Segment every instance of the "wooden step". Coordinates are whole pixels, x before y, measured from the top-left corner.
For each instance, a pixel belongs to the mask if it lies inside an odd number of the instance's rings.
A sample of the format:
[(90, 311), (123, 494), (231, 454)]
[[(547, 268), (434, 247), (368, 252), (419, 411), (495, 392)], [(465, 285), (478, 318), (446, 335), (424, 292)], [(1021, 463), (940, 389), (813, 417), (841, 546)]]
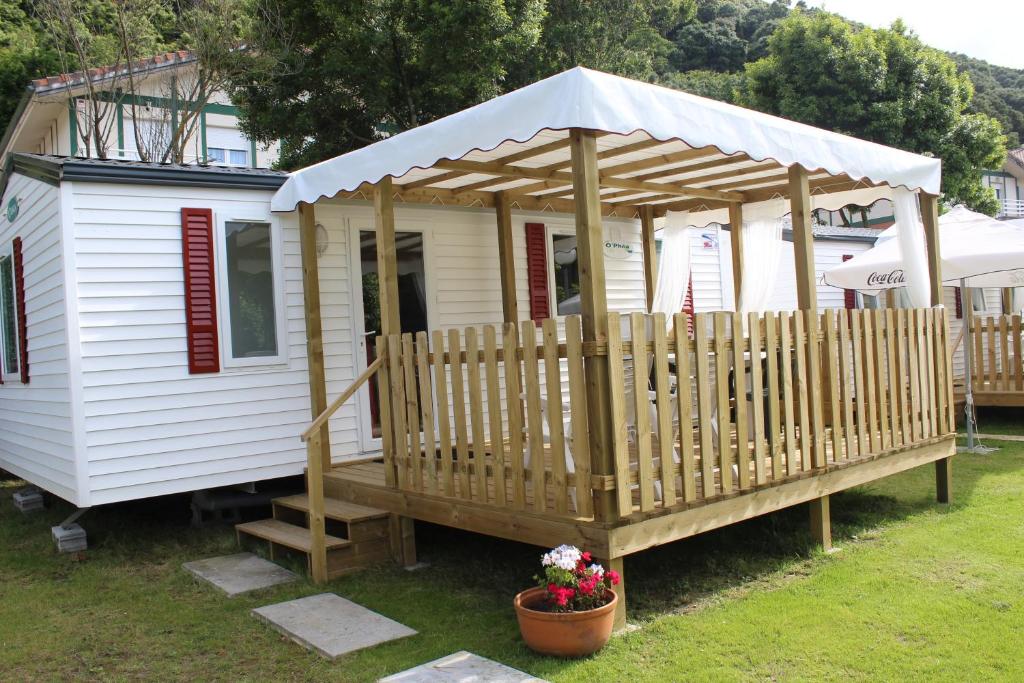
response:
[[(247, 534), (276, 544), (307, 553), (311, 551), (311, 534), (309, 529), (274, 519), (266, 519), (239, 524), (235, 526), (237, 534)], [(351, 543), (347, 540), (328, 535), (324, 538), (327, 551), (348, 547)]]
[[(337, 521), (353, 523), (376, 519), (386, 518), (389, 513), (383, 510), (359, 505), (329, 497), (324, 500), (325, 517)], [(304, 493), (275, 499), (271, 502), (275, 505), (309, 513), (309, 502), (308, 495)]]

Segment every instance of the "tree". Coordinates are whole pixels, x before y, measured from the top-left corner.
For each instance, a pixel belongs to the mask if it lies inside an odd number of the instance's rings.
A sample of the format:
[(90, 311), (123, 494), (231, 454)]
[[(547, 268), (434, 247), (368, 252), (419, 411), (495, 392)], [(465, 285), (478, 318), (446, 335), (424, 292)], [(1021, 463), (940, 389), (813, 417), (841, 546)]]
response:
[(252, 138), (264, 142), (282, 140), (282, 167), (304, 165), (360, 147), (395, 132), (405, 130), (500, 94), (510, 69), (537, 45), (543, 16), (543, 0), (459, 0), (443, 3), (426, 0), (355, 0), (344, 3), (315, 3), (304, 0), (282, 0), (276, 3), (280, 29), (249, 37), (254, 51), (273, 60), (274, 68), (257, 67), (231, 84), (232, 97), (241, 110), (243, 130)]
[(0, 121), (8, 122), (25, 93), (26, 86), (31, 79), (43, 74), (57, 71), (59, 67), (57, 55), (40, 38), (38, 25), (26, 10), (27, 2), (10, 2), (0, 4)]
[(994, 213), (998, 207), (993, 192), (981, 186), (981, 170), (1000, 167), (1005, 157), (1005, 139), (998, 123), (986, 115), (967, 113), (973, 94), (972, 83), (946, 55), (922, 44), (900, 21), (889, 29), (875, 30), (864, 28), (856, 31), (840, 17), (823, 12), (808, 14), (798, 11), (782, 22), (768, 42), (768, 56), (747, 65), (739, 103), (770, 113), (915, 152), (935, 155), (943, 159), (943, 190), (949, 203), (963, 202), (982, 212)]

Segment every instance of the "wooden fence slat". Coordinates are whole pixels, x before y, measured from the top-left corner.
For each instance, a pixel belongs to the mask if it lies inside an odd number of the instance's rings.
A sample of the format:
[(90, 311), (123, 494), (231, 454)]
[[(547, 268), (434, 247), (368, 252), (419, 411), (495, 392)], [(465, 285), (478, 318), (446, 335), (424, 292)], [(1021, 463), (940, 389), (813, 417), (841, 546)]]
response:
[(902, 446), (902, 440), (900, 432), (900, 410), (901, 392), (899, 391), (900, 377), (897, 372), (896, 358), (897, 350), (895, 339), (895, 314), (893, 309), (887, 308), (884, 312), (886, 359), (886, 374), (888, 378), (886, 389), (890, 399), (889, 416), (889, 429), (892, 447)]
[(854, 361), (854, 376), (855, 408), (858, 444), (858, 454), (862, 456), (867, 455), (870, 451), (868, 436), (867, 406), (865, 384), (865, 365), (863, 351), (863, 325), (862, 310), (851, 310), (851, 339)]
[(406, 420), (405, 383), (401, 360), (401, 337), (397, 334), (388, 335), (388, 357), (390, 368), (392, 412), (394, 428), (395, 462), (398, 488), (407, 491), (409, 487), (408, 469), (409, 463), (409, 452), (408, 433)]
[(690, 361), (689, 316), (683, 313), (674, 315), (673, 329), (675, 340), (675, 348), (677, 399), (679, 422), (679, 444), (681, 460), (681, 475), (683, 500), (689, 502), (696, 499), (696, 486), (692, 396), (691, 389), (694, 385)]
[(449, 341), (448, 348), (451, 379), (452, 405), (454, 420), (457, 460), (456, 464), (457, 478), (459, 485), (459, 497), (468, 500), (472, 498), (471, 484), (469, 468), (469, 440), (467, 418), (464, 376), (461, 358), (462, 350), (459, 330), (451, 329), (448, 333)]
[(858, 456), (860, 452), (856, 423), (854, 417), (854, 409), (855, 393), (853, 380), (856, 370), (853, 363), (853, 351), (850, 330), (851, 315), (845, 310), (839, 317), (840, 368), (842, 380), (841, 385), (843, 409), (843, 424), (842, 428), (845, 445), (844, 458), (853, 458)]
[(428, 363), (429, 351), (427, 334), (424, 330), (416, 334), (416, 356), (417, 376), (420, 395), (420, 405), (423, 422), (423, 441), (425, 458), (423, 464), (426, 476), (425, 483), (428, 490), (433, 493), (438, 492), (437, 463), (437, 451), (435, 437), (435, 424), (433, 406), (433, 392), (430, 368)]
[(946, 358), (949, 354), (947, 335), (948, 331), (945, 316), (945, 309), (938, 309), (934, 311), (935, 332), (934, 351), (935, 355), (936, 393), (938, 403), (937, 424), (938, 433), (943, 435), (949, 432), (948, 428), (949, 418), (948, 412), (949, 408), (947, 398), (949, 391), (948, 383), (950, 379), (946, 372)]
[(871, 453), (877, 453), (882, 450), (880, 436), (878, 414), (878, 396), (879, 384), (875, 374), (874, 333), (874, 319), (871, 310), (864, 310), (862, 318), (864, 381), (865, 396), (867, 415), (867, 428)]
[(697, 388), (698, 414), (702, 487), (702, 494), (705, 499), (715, 495), (715, 482), (714, 471), (715, 463), (713, 441), (712, 390), (706, 316), (705, 312), (694, 315), (694, 351), (696, 363), (696, 375), (695, 380)]
[(612, 426), (613, 449), (615, 456), (615, 475), (616, 497), (620, 516), (632, 515), (632, 495), (630, 485), (628, 438), (626, 418), (626, 399), (621, 332), (621, 319), (619, 313), (610, 313), (608, 328), (608, 356), (610, 393), (609, 397)]
[(444, 496), (455, 496), (453, 472), (453, 451), (451, 437), (451, 412), (449, 408), (447, 370), (444, 360), (445, 354), (444, 334), (440, 331), (434, 331), (433, 336), (434, 389), (437, 405), (437, 421), (439, 448), (440, 480), (440, 489)]
[(1014, 361), (1013, 365), (1014, 369), (1014, 390), (1019, 391), (1024, 390), (1024, 356), (1022, 356), (1022, 315), (1016, 314), (1012, 316), (1012, 325), (1013, 347)]
[(907, 335), (908, 320), (904, 309), (897, 309), (896, 314), (897, 321), (896, 325), (897, 355), (898, 390), (900, 394), (900, 412), (902, 441), (905, 446), (912, 443), (914, 439), (913, 430), (911, 419), (912, 402), (910, 394), (909, 363), (909, 349)]
[(656, 313), (651, 316), (653, 323), (653, 340), (658, 449), (662, 495), (662, 507), (668, 507), (674, 505), (676, 501), (674, 435), (673, 431), (667, 337), (666, 332), (667, 323), (665, 313)]
[(530, 457), (529, 467), (534, 511), (543, 512), (547, 505), (547, 491), (545, 471), (545, 455), (542, 422), (543, 418), (540, 400), (540, 382), (537, 351), (536, 327), (525, 320), (521, 328), (522, 334), (524, 387), (526, 398), (527, 434)]
[(988, 381), (992, 390), (997, 389), (998, 368), (996, 354), (996, 328), (995, 319), (990, 317), (985, 322), (987, 330)]
[(402, 365), (404, 374), (407, 417), (410, 443), (409, 464), (413, 490), (419, 491), (423, 490), (422, 454), (420, 439), (420, 418), (415, 371), (412, 334), (406, 332), (402, 337)]
[(870, 312), (873, 318), (874, 372), (877, 390), (878, 426), (880, 436), (879, 440), (881, 449), (886, 450), (892, 448), (892, 434), (890, 429), (889, 390), (891, 382), (887, 372), (887, 364), (885, 348), (885, 337), (886, 333), (885, 318), (882, 310), (876, 309)]
[(573, 315), (566, 318), (565, 324), (570, 403), (572, 418), (572, 428), (571, 449), (575, 465), (576, 481), (576, 506), (578, 515), (589, 517), (593, 516), (593, 496), (590, 483), (591, 471), (589, 444), (589, 426), (584, 369), (581, 321), (579, 316)]
[(551, 463), (551, 485), (554, 495), (556, 512), (563, 514), (568, 513), (568, 491), (561, 379), (561, 369), (557, 323), (555, 319), (547, 318), (542, 324), (544, 366), (547, 400), (547, 419), (550, 435)]
[(792, 325), (790, 313), (784, 311), (779, 313), (780, 349), (780, 371), (783, 391), (785, 435), (786, 475), (794, 475), (799, 471), (797, 459), (795, 429), (795, 401), (793, 377), (792, 338)]
[(783, 475), (782, 447), (781, 438), (781, 418), (779, 372), (779, 352), (777, 332), (777, 319), (774, 313), (766, 313), (763, 318), (765, 325), (765, 348), (767, 360), (769, 400), (769, 417), (768, 421), (770, 454), (772, 465), (772, 481), (779, 481)]
[[(392, 430), (393, 422), (391, 416), (391, 387), (389, 358), (382, 364), (376, 380), (383, 455), (385, 470), (385, 484), (389, 487), (394, 487), (396, 482), (394, 434)], [(376, 336), (376, 351), (378, 359), (387, 353), (386, 345), (388, 341), (382, 336)]]
[(1008, 320), (1010, 316), (1002, 315), (999, 318), (1000, 361), (1000, 389), (1007, 391), (1011, 388), (1010, 380), (1011, 376), (1011, 369), (1009, 350)]
[(748, 314), (748, 328), (751, 365), (751, 383), (750, 390), (752, 399), (754, 455), (755, 461), (754, 474), (756, 486), (767, 483), (765, 443), (766, 435), (765, 429), (763, 372), (761, 354), (762, 345), (760, 328), (761, 316), (757, 313), (753, 312)]
[(927, 404), (929, 417), (929, 436), (936, 436), (938, 432), (938, 393), (936, 385), (936, 361), (937, 355), (935, 345), (936, 338), (935, 325), (935, 309), (926, 309), (924, 313), (925, 331), (925, 342), (927, 365), (927, 371), (924, 377), (928, 385), (928, 400)]
[(521, 397), (522, 390), (519, 354), (519, 338), (517, 324), (509, 322), (503, 325), (503, 355), (505, 372), (506, 404), (509, 440), (508, 459), (511, 470), (512, 490), (512, 501), (515, 508), (522, 509), (526, 507), (524, 466), (523, 419), (523, 405)]
[(497, 355), (497, 337), (494, 325), (485, 325), (483, 329), (484, 358), (488, 412), (489, 436), (493, 464), (492, 473), (496, 505), (503, 507), (507, 506), (507, 490), (505, 445), (504, 441), (500, 382)]
[(980, 389), (985, 380), (984, 351), (983, 333), (984, 331), (984, 319), (974, 316), (969, 316), (973, 323), (975, 361), (972, 370), (974, 374), (973, 379), (975, 387)]
[[(794, 398), (797, 409), (796, 413), (799, 430), (798, 451), (797, 456), (801, 471), (807, 471), (811, 469), (814, 441), (813, 430), (810, 416), (812, 393), (808, 384), (807, 361), (811, 351), (805, 323), (805, 311), (799, 310), (792, 315), (794, 357), (796, 366), (796, 376), (794, 386)], [(815, 392), (820, 398), (820, 386), (815, 386)]]
[(809, 388), (808, 396), (811, 401), (811, 436), (813, 443), (813, 454), (812, 461), (815, 467), (825, 467), (826, 461), (824, 415), (824, 406), (822, 401), (814, 399), (819, 391), (824, 392), (823, 377), (821, 362), (822, 356), (821, 335), (819, 331), (819, 317), (810, 311), (804, 311), (802, 315), (806, 316), (805, 328), (807, 336)]
[(645, 512), (654, 509), (654, 496), (652, 438), (650, 411), (649, 384), (648, 380), (650, 367), (648, 363), (646, 324), (646, 316), (641, 313), (631, 313), (630, 321), (632, 348), (633, 392), (635, 419), (635, 444), (637, 455), (637, 465), (640, 509)]
[(922, 438), (921, 404), (920, 389), (918, 316), (916, 310), (910, 309), (907, 313), (907, 334), (909, 378), (911, 402), (911, 426), (912, 440), (915, 442)]
[(731, 433), (729, 393), (728, 381), (730, 360), (726, 350), (727, 341), (726, 332), (726, 319), (731, 316), (722, 312), (711, 313), (713, 324), (717, 422), (718, 428), (718, 448), (719, 476), (722, 492), (727, 493), (733, 490)]
[(469, 327), (465, 329), (466, 364), (470, 410), (472, 443), (471, 444), (472, 472), (475, 485), (475, 499), (486, 503), (488, 499), (487, 480), (487, 452), (483, 413), (482, 386), (480, 370), (480, 351), (478, 333), (475, 327)]
[(828, 390), (830, 405), (831, 440), (832, 446), (833, 461), (838, 462), (842, 459), (843, 441), (842, 419), (841, 415), (842, 401), (840, 390), (840, 382), (839, 351), (835, 310), (827, 309), (823, 315), (825, 338), (825, 352), (824, 357), (827, 362)]
[[(737, 484), (741, 490), (750, 488), (750, 446), (748, 430), (746, 371), (746, 337), (744, 333), (742, 314), (737, 312), (731, 315), (733, 351), (733, 363), (735, 381), (734, 392), (738, 479)], [(751, 366), (759, 362), (759, 354), (751, 347), (749, 355)], [(752, 394), (752, 402), (758, 398)]]

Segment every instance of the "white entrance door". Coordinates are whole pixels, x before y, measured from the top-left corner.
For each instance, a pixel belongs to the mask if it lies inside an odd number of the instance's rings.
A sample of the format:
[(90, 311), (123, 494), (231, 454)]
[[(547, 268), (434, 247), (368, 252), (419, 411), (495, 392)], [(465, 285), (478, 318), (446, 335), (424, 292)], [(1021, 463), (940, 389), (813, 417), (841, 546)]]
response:
[[(380, 316), (378, 294), (376, 237), (372, 225), (357, 225), (353, 226), (352, 243), (358, 246), (353, 252), (353, 272), (357, 274), (355, 285), (355, 298), (356, 366), (360, 375), (375, 357), (375, 340), (380, 331)], [(396, 252), (398, 268), (398, 292), (402, 332), (414, 333), (428, 330), (427, 277), (423, 231), (396, 231)], [(360, 391), (361, 438), (363, 450), (369, 453), (381, 450), (378, 392), (376, 377), (371, 382), (370, 391)]]

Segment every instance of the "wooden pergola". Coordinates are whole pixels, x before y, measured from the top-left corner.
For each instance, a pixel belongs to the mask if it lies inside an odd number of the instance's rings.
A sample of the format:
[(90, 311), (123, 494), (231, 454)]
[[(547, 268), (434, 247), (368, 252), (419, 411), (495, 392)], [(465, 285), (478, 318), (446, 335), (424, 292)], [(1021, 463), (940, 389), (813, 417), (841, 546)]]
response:
[[(328, 576), (322, 540), (324, 494), (392, 511), (392, 540), (404, 562), (414, 562), (413, 518), (538, 544), (583, 543), (619, 572), (626, 554), (799, 503), (810, 502), (812, 532), (820, 544), (830, 545), (829, 493), (935, 461), (938, 500), (949, 501), (954, 448), (952, 382), (942, 309), (843, 316), (817, 310), (812, 225), (813, 198), (887, 186), (888, 179), (823, 170), (824, 165), (788, 163), (719, 144), (691, 145), (683, 134), (660, 138), (643, 130), (618, 131), (576, 126), (548, 130), (413, 167), (330, 194), (310, 188), (299, 202), (312, 423), (307, 432), (314, 579)], [(724, 211), (732, 233), (735, 289), (742, 285), (743, 205), (780, 197), (788, 199), (792, 220), (799, 312), (697, 314), (692, 338), (681, 315), (667, 337), (664, 316), (632, 313), (629, 339), (623, 339), (619, 314), (608, 310), (601, 218), (611, 216), (639, 218), (648, 305), (655, 281), (654, 220), (669, 211)], [(494, 209), (505, 327), (474, 329), (414, 337), (400, 333), (395, 249), (396, 203)], [(326, 389), (315, 246), (315, 197), (374, 203), (382, 320), (377, 359), (349, 390), (329, 404)], [(543, 320), (539, 341), (532, 323), (520, 323), (512, 248), (512, 214), (520, 210), (571, 213), (575, 216), (582, 314), (568, 319), (561, 339), (554, 320)], [(332, 468), (327, 419), (372, 376), (391, 391), (382, 391), (383, 462)], [(926, 237), (933, 307), (942, 304), (936, 194), (922, 190), (919, 201)], [(635, 377), (678, 377), (680, 390), (672, 394), (663, 378), (655, 380), (657, 418), (647, 420), (647, 392), (624, 390), (623, 367), (632, 367)], [(743, 401), (743, 382), (752, 382), (751, 396), (763, 389), (771, 402)], [(552, 379), (546, 367), (568, 367), (568, 386)], [(561, 423), (561, 405), (571, 408), (573, 443)], [(750, 374), (735, 372), (736, 388), (726, 384), (728, 370), (746, 363)], [(539, 426), (545, 418), (551, 427), (550, 441), (542, 441)], [(635, 402), (636, 425), (625, 426), (630, 402)], [(387, 142), (391, 151), (401, 146), (401, 135)], [(672, 423), (669, 405), (682, 417)], [(772, 117), (756, 114), (751, 125)]]

